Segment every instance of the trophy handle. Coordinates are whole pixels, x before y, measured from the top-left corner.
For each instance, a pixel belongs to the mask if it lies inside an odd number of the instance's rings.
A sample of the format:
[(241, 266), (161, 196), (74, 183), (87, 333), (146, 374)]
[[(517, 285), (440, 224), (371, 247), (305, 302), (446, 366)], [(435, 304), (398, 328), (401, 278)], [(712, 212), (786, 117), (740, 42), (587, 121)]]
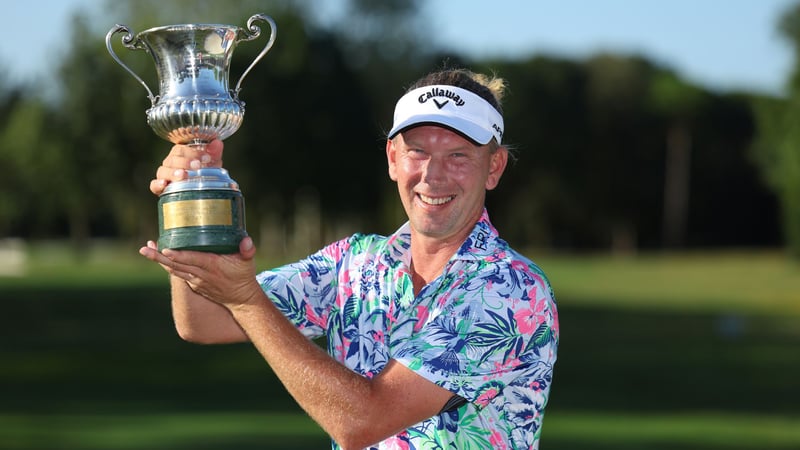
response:
[(134, 36), (132, 32), (126, 25), (116, 24), (108, 33), (106, 37), (106, 43), (107, 49), (113, 59), (137, 80), (146, 90), (153, 107), (157, 103), (158, 99), (143, 80), (119, 58), (113, 50), (111, 43), (111, 39), (114, 34), (122, 32), (126, 33), (121, 40), (124, 46), (131, 50), (139, 50), (144, 48), (137, 46), (138, 41)]
[(242, 74), (237, 82), (233, 92), (234, 98), (238, 98), (238, 94), (241, 88), (241, 84), (243, 80), (250, 71), (266, 54), (271, 48), (276, 38), (276, 33), (277, 29), (274, 20), (269, 16), (262, 14), (257, 14), (250, 17), (247, 22), (247, 30), (243, 30), (243, 35), (239, 41), (249, 41), (258, 38), (261, 33), (261, 28), (254, 24), (254, 22), (259, 20), (268, 22), (270, 27), (271, 32), (269, 40), (263, 49), (259, 54)]

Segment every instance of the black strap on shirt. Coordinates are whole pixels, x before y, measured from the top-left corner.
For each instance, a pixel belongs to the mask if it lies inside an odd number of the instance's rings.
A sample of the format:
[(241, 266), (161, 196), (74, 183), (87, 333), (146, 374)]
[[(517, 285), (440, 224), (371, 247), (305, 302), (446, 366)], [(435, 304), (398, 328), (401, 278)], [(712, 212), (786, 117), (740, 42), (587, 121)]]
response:
[(453, 395), (446, 403), (439, 413), (440, 414), (453, 411), (457, 409), (468, 402), (466, 399), (462, 397), (457, 395)]

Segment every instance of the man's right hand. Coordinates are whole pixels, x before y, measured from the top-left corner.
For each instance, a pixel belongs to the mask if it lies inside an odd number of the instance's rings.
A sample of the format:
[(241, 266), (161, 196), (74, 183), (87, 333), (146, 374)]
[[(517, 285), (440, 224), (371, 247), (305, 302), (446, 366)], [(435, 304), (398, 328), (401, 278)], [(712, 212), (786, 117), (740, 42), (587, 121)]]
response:
[(150, 181), (150, 191), (157, 196), (161, 194), (170, 182), (186, 179), (188, 170), (195, 170), (206, 167), (222, 167), (223, 142), (219, 140), (214, 140), (205, 147), (205, 151), (201, 152), (197, 151), (196, 147), (177, 144), (173, 146), (170, 152), (156, 171), (156, 178)]

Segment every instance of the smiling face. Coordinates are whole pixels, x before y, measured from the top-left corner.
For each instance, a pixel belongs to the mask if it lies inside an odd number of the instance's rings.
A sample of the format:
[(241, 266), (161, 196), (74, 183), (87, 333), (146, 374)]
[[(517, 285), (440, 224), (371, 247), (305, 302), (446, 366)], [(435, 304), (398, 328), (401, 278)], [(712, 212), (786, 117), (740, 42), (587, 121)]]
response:
[(444, 244), (459, 245), (467, 237), (482, 214), (486, 191), (496, 187), (507, 163), (507, 151), (503, 146), (492, 152), (490, 145), (478, 146), (451, 130), (436, 126), (426, 125), (416, 127), (398, 134), (395, 138), (388, 141), (386, 147), (390, 178), (397, 183), (401, 200), (409, 219), (413, 234), (434, 239)]

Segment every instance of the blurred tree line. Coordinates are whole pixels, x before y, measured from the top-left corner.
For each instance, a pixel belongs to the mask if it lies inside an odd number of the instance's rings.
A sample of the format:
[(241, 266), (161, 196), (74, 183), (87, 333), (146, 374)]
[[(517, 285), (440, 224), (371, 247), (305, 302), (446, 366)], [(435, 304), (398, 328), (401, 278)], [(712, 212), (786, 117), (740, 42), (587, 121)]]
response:
[[(68, 237), (79, 247), (95, 236), (141, 241), (157, 236), (156, 202), (147, 185), (171, 145), (155, 136), (146, 124), (145, 111), (150, 105), (143, 88), (108, 56), (103, 37), (115, 22), (129, 25), (135, 32), (170, 23), (227, 23), (243, 26), (250, 15), (261, 11), (274, 17), (279, 27), (276, 45), (243, 82), (240, 97), (248, 105), (243, 127), (226, 142), (225, 164), (242, 187), (247, 202), (248, 232), (265, 241), (300, 237), (311, 249), (355, 231), (389, 233), (405, 219), (395, 189), (386, 173), (384, 147), (395, 101), (416, 78), (446, 65), (498, 73), (509, 81), (510, 93), (504, 104), (508, 140), (518, 156), (488, 201), (493, 220), (503, 235), (517, 247), (538, 246), (572, 250), (607, 249), (630, 252), (637, 249), (785, 245), (800, 257), (800, 131), (793, 125), (800, 116), (800, 74), (792, 78), (789, 99), (740, 92), (716, 92), (689, 83), (674, 72), (639, 56), (599, 54), (581, 62), (544, 54), (521, 60), (470, 60), (442, 49), (430, 49), (420, 2), (348, 0), (345, 20), (333, 23), (318, 17), (312, 1), (131, 1), (109, 1), (101, 11), (76, 13), (65, 53), (52, 63), (56, 96), (42, 96), (36, 80), (22, 86), (0, 81), (0, 163), (5, 169), (0, 185), (0, 235), (32, 238)], [(156, 91), (157, 81), (151, 56), (123, 48), (117, 34), (114, 51)], [(266, 41), (241, 42), (232, 58), (231, 87)], [(800, 11), (790, 10), (779, 27), (794, 44), (800, 43)]]

